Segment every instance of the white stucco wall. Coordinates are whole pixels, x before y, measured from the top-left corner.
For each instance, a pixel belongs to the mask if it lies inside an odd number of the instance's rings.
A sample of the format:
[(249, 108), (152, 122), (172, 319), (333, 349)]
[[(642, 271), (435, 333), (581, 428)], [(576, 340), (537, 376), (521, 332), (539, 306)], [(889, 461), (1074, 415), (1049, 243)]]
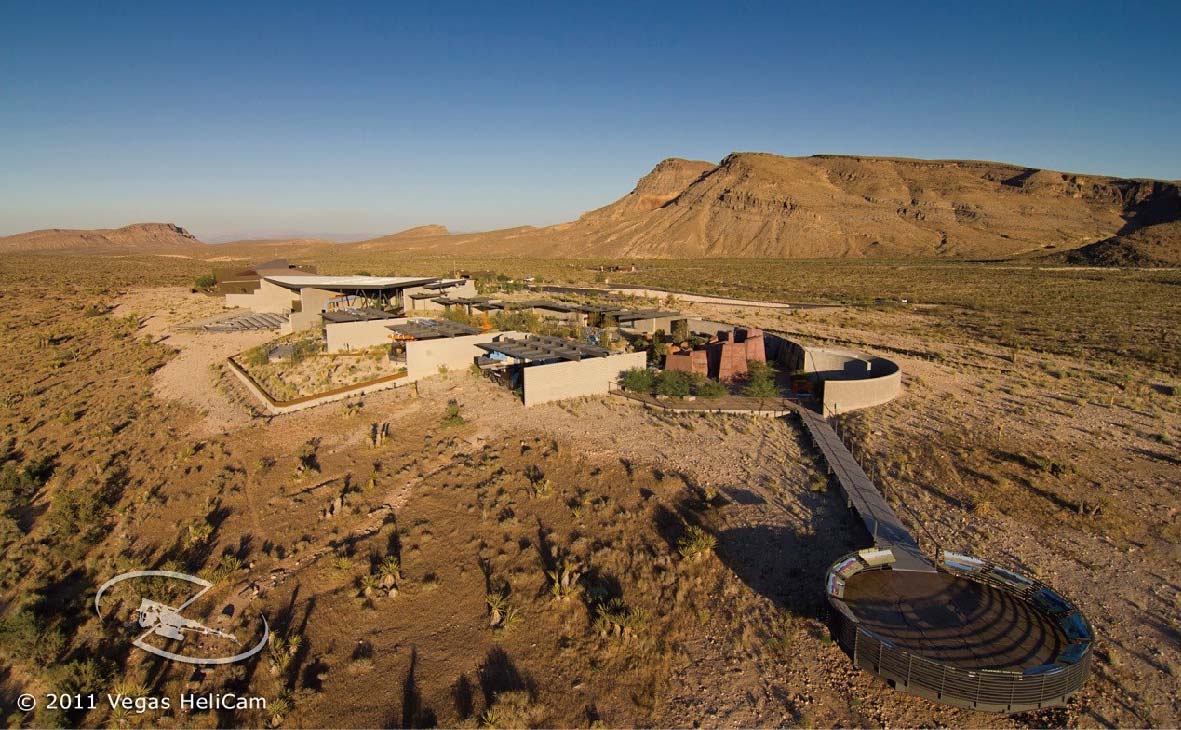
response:
[(524, 402), (525, 407), (575, 397), (606, 394), (615, 387), (621, 374), (628, 369), (647, 367), (647, 356), (644, 351), (610, 356), (527, 367), (523, 368)]
[(299, 297), (298, 293), (274, 284), (264, 279), (260, 279), (258, 290), (248, 294), (227, 294), (225, 298), (225, 306), (230, 307), (241, 307), (257, 313), (287, 313), (292, 311), (295, 302)]
[(407, 375), (409, 379), (414, 380), (439, 374), (439, 367), (443, 366), (452, 371), (462, 371), (471, 366), (475, 358), (486, 353), (477, 347), (477, 343), (487, 343), (504, 334), (500, 332), (488, 332), (465, 336), (406, 342)]
[(335, 323), (326, 323), (324, 328), (325, 332), (327, 352), (334, 353), (363, 349), (381, 344), (390, 344), (394, 333), (387, 328), (391, 325), (406, 323), (407, 318), (392, 318), (390, 319)]

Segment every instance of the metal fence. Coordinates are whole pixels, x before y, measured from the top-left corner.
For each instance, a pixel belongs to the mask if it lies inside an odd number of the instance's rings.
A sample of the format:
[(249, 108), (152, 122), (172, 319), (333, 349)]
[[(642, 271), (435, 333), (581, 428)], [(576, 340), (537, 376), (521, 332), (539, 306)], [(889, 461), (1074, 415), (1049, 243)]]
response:
[[(1018, 597), (1057, 620), (1071, 641), (1070, 647), (1051, 664), (1017, 670), (968, 669), (932, 660), (900, 648), (863, 627), (839, 598), (829, 591), (829, 599), (834, 607), (832, 629), (835, 639), (851, 656), (855, 666), (878, 675), (895, 689), (950, 705), (992, 712), (1019, 712), (1063, 704), (1072, 694), (1080, 689), (1089, 674), (1093, 639), (1089, 625), (1074, 606), (1042, 584), (978, 559), (955, 556), (966, 569), (955, 568), (946, 553), (941, 567), (959, 576), (989, 585)], [(853, 554), (834, 564), (834, 569), (848, 560)], [(864, 570), (879, 570), (885, 567), (868, 567)], [(1045, 599), (1046, 591), (1053, 599)]]

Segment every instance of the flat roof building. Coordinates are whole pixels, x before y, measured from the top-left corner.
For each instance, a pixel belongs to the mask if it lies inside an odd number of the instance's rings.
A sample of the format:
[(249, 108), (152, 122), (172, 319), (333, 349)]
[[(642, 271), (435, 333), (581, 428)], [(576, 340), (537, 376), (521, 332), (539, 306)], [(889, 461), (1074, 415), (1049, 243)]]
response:
[(646, 367), (646, 352), (618, 353), (587, 343), (556, 337), (531, 335), (524, 337), (502, 337), (494, 341), (476, 345), (489, 354), (477, 360), (477, 365), (492, 378), (515, 390), (520, 388), (525, 407), (576, 397), (607, 394), (614, 388), (625, 370)]

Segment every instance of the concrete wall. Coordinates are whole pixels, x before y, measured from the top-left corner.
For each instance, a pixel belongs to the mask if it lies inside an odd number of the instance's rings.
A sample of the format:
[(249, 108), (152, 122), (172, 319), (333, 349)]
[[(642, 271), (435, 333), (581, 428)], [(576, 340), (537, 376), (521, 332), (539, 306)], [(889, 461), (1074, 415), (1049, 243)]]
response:
[(823, 382), (823, 406), (825, 415), (837, 414), (882, 404), (894, 399), (901, 393), (901, 371), (898, 365), (889, 359), (868, 355), (851, 349), (807, 347), (772, 333), (763, 333), (768, 358), (791, 370), (813, 374)]
[(408, 379), (414, 380), (437, 375), (440, 366), (445, 366), (448, 370), (455, 371), (465, 370), (472, 365), (476, 357), (486, 353), (477, 347), (477, 343), (488, 343), (505, 333), (497, 332), (487, 332), (466, 336), (418, 341), (410, 341), (406, 343), (406, 358)]
[(621, 328), (632, 332), (648, 334), (653, 334), (660, 329), (667, 334), (671, 334), (673, 323), (678, 320), (689, 319), (681, 315), (676, 316), (651, 318), (636, 320)]
[(386, 328), (391, 325), (406, 323), (407, 318), (392, 318), (388, 319), (363, 321), (358, 322), (326, 323), (324, 328), (328, 354), (354, 350), (358, 350), (382, 344), (390, 344), (394, 333)]
[(330, 290), (308, 287), (300, 289), (301, 308), (303, 312), (312, 313), (321, 313), (327, 310), (328, 302), (341, 296), (339, 292)]
[(227, 294), (225, 298), (226, 307), (238, 307), (245, 308), (257, 313), (287, 313), (292, 311), (295, 301), (299, 298), (296, 292), (279, 286), (263, 279), (259, 283), (259, 288), (250, 294)]
[(696, 318), (688, 318), (688, 325), (690, 332), (703, 333), (716, 336), (719, 332), (732, 330), (735, 325), (725, 323), (721, 322)]
[(646, 352), (636, 352), (597, 358), (589, 358), (579, 361), (567, 361), (523, 368), (524, 403), (526, 407), (575, 397), (606, 394), (615, 387), (621, 374), (629, 369), (646, 367)]
[(885, 358), (873, 357), (866, 362), (867, 369), (861, 379), (825, 379), (823, 387), (823, 406), (826, 414), (837, 414), (883, 404), (896, 398), (901, 393), (901, 369), (893, 362)]

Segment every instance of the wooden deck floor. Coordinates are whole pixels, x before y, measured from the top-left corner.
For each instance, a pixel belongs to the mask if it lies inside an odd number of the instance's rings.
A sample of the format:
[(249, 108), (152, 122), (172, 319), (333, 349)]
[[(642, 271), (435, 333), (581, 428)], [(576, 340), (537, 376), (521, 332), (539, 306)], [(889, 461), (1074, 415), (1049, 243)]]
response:
[(923, 553), (918, 544), (897, 515), (842, 442), (836, 433), (819, 414), (802, 408), (798, 411), (805, 426), (838, 480), (848, 502), (865, 524), (877, 547), (891, 549), (894, 553), (896, 561), (893, 567), (895, 571), (935, 572), (935, 566)]
[(1050, 663), (1069, 643), (1057, 624), (1026, 602), (999, 589), (945, 573), (929, 573), (883, 570), (859, 573), (851, 577), (845, 587), (844, 601), (866, 629), (904, 649), (933, 660), (971, 669), (1021, 669)]

